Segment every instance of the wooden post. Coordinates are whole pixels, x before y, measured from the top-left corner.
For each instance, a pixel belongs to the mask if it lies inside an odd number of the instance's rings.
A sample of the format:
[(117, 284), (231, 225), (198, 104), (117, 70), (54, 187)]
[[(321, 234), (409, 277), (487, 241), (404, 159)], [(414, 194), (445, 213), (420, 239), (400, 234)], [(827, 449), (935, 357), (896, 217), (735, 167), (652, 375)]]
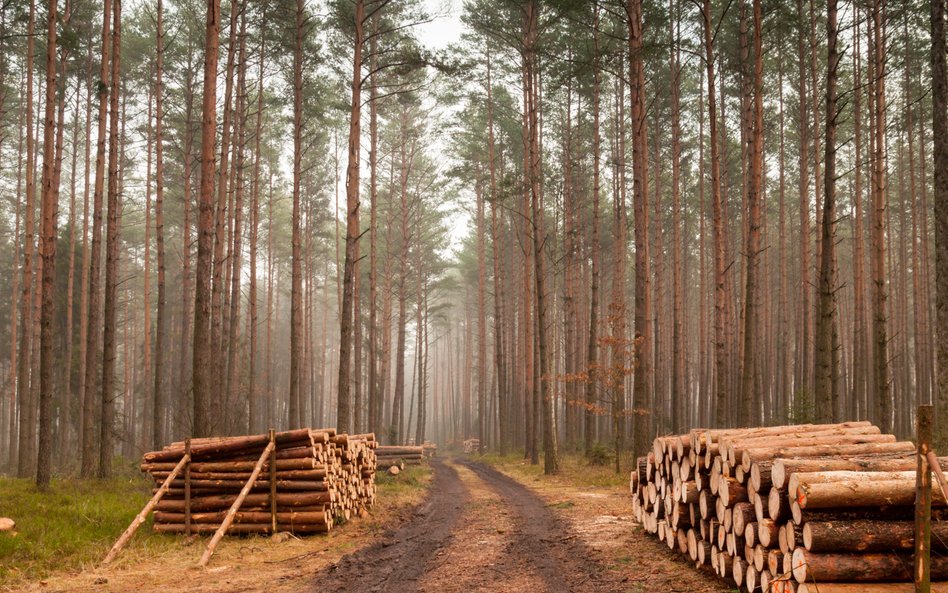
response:
[(915, 532), (914, 577), (916, 593), (931, 593), (930, 572), (931, 550), (930, 546), (931, 530), (931, 470), (928, 459), (932, 433), (933, 405), (919, 405), (917, 419), (917, 471), (916, 480), (917, 488), (915, 504)]
[(259, 477), (264, 463), (268, 459), (275, 448), (275, 440), (270, 442), (264, 450), (257, 462), (250, 477), (244, 486), (236, 499), (228, 511), (221, 525), (215, 533), (208, 545), (200, 561), (200, 566), (205, 567), (217, 546), (233, 522), (240, 507)]
[(191, 440), (190, 437), (185, 440), (185, 457), (188, 461), (185, 467), (185, 473), (184, 477), (185, 483), (185, 535), (190, 538), (191, 534), (191, 478), (190, 480), (191, 466), (190, 460), (191, 452)]
[(113, 560), (147, 518), (148, 514), (167, 492), (172, 482), (180, 472), (182, 468), (187, 466), (190, 462), (190, 456), (186, 454), (178, 463), (172, 471), (164, 481), (159, 489), (135, 518), (129, 526), (112, 547), (107, 555), (103, 560), (103, 564), (108, 564)]
[(271, 520), (271, 533), (275, 534), (277, 530), (276, 477), (276, 472), (277, 468), (276, 457), (275, 430), (272, 428), (269, 429), (270, 442), (273, 447), (270, 456), (270, 498)]

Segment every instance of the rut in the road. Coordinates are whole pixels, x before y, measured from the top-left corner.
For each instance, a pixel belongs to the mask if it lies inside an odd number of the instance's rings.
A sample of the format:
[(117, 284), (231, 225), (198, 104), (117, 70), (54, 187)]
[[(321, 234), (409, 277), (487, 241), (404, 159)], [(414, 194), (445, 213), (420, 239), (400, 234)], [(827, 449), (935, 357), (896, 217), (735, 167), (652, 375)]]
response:
[[(380, 542), (345, 557), (340, 562), (317, 575), (314, 591), (343, 590), (349, 593), (410, 593), (426, 591), (425, 576), (436, 567), (442, 580), (445, 573), (457, 575), (458, 582), (465, 581), (479, 591), (507, 591), (509, 575), (516, 575), (519, 581), (528, 576), (531, 593), (548, 592), (579, 591), (595, 593), (622, 590), (613, 575), (601, 566), (586, 546), (571, 533), (538, 496), (514, 480), (483, 464), (465, 460), (460, 463), (472, 472), (510, 512), (514, 528), (506, 537), (501, 553), (494, 555), (490, 568), (471, 564), (444, 565), (445, 552), (455, 545), (454, 537), (466, 527), (459, 522), (470, 499), (470, 493), (454, 469), (441, 461), (434, 461), (435, 475), (427, 501), (407, 524), (385, 535)], [(472, 584), (471, 574), (478, 575)]]

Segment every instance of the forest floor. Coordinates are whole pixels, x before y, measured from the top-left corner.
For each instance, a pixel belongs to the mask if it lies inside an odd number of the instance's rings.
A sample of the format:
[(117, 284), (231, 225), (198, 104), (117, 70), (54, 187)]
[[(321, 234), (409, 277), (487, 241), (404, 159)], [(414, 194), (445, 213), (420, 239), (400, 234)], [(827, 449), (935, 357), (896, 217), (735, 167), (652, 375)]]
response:
[(414, 520), (370, 546), (346, 557), (318, 575), (308, 592), (331, 590), (343, 585), (346, 593), (459, 593), (463, 592), (552, 593), (579, 591), (593, 593), (669, 593), (678, 592), (721, 593), (729, 590), (714, 575), (697, 571), (656, 540), (647, 537), (633, 525), (627, 482), (604, 468), (590, 468), (577, 458), (566, 458), (561, 475), (544, 477), (538, 468), (511, 457), (492, 457), (479, 461), (464, 458), (434, 462), (435, 476), (427, 502), (419, 509)]
[(577, 457), (564, 457), (559, 476), (542, 476), (542, 469), (514, 457), (491, 457), (479, 460), (460, 458), (434, 460), (430, 474), (416, 467), (394, 479), (382, 478), (378, 505), (367, 518), (353, 520), (327, 537), (296, 539), (278, 543), (266, 538), (226, 538), (205, 572), (195, 566), (205, 540), (146, 536), (131, 545), (113, 566), (103, 569), (90, 562), (82, 567), (56, 571), (42, 580), (0, 581), (0, 591), (58, 592), (225, 593), (250, 591), (295, 592), (397, 593), (458, 592), (550, 593), (568, 591), (596, 593), (723, 593), (730, 590), (710, 572), (701, 572), (634, 526), (626, 478), (606, 468), (591, 466)]
[(224, 538), (205, 572), (196, 565), (208, 539), (152, 533), (149, 523), (144, 524), (115, 562), (106, 568), (97, 564), (150, 496), (150, 483), (129, 479), (108, 481), (54, 481), (53, 492), (39, 495), (29, 481), (0, 478), (0, 516), (10, 516), (19, 521), (15, 538), (0, 532), (0, 592), (87, 593), (210, 593), (266, 590), (276, 593), (304, 592), (317, 571), (347, 554), (371, 544), (391, 527), (412, 519), (415, 509), (424, 499), (433, 474), (428, 467), (410, 467), (396, 478), (380, 476), (378, 501), (368, 517), (353, 519), (326, 535), (275, 541), (263, 536)]

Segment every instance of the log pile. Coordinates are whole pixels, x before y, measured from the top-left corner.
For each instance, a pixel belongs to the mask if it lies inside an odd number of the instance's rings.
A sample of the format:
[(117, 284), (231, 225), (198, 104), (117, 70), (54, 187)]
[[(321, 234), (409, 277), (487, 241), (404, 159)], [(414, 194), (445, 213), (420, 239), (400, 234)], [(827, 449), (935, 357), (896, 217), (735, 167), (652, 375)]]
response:
[[(192, 533), (213, 533), (220, 527), (231, 507), (250, 480), (254, 479), (229, 529), (228, 533), (272, 533), (274, 515), (278, 530), (302, 534), (330, 531), (335, 522), (361, 513), (375, 502), (376, 442), (373, 434), (354, 435), (336, 434), (334, 429), (300, 429), (275, 433), (275, 445), (267, 456), (262, 455), (269, 446), (270, 438), (268, 434), (230, 437), (196, 438), (190, 441), (190, 463), (171, 480), (167, 493), (154, 507), (154, 530), (160, 532), (184, 533), (189, 522)], [(144, 454), (141, 470), (148, 473), (158, 488), (185, 456), (186, 442), (175, 442), (158, 451)]]
[(435, 457), (437, 454), (437, 444), (427, 440), (422, 443), (423, 455), (424, 459), (429, 459)]
[[(645, 529), (701, 567), (707, 567), (748, 592), (857, 591), (907, 591), (911, 589), (916, 456), (912, 442), (900, 442), (867, 421), (825, 425), (807, 425), (721, 430), (695, 429), (686, 434), (655, 438), (649, 455), (639, 458), (630, 480), (634, 514)], [(948, 517), (947, 503), (937, 488), (933, 490), (932, 544), (935, 550), (948, 550), (948, 524), (936, 520)], [(948, 561), (932, 555), (932, 580), (948, 580)]]
[(407, 465), (420, 465), (425, 457), (425, 453), (424, 446), (409, 446), (378, 446), (375, 450), (377, 462), (377, 466), (379, 470), (387, 470), (392, 467), (398, 467), (400, 471)]
[(480, 449), (480, 440), (476, 438), (471, 438), (463, 441), (462, 445), (463, 447), (463, 453), (468, 454), (478, 453)]

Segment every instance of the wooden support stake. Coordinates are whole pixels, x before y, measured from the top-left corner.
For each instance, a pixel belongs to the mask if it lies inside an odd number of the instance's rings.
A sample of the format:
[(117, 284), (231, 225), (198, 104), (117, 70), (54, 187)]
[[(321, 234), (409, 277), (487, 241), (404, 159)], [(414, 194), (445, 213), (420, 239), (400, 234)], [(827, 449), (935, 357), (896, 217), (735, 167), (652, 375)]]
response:
[(224, 520), (209, 543), (199, 563), (201, 567), (206, 567), (217, 546), (233, 522), (238, 511), (244, 500), (257, 480), (262, 470), (264, 463), (275, 449), (275, 440), (270, 442), (264, 450), (257, 462), (251, 475), (227, 513)]
[(270, 456), (270, 496), (271, 518), (271, 532), (275, 534), (277, 531), (277, 510), (276, 495), (277, 491), (276, 484), (276, 478), (277, 464), (276, 462), (275, 429), (269, 429), (270, 443), (274, 446)]
[(129, 526), (112, 547), (103, 561), (103, 565), (111, 562), (132, 537), (137, 530), (146, 520), (148, 515), (155, 506), (168, 491), (172, 482), (181, 470), (190, 461), (190, 457), (186, 454), (178, 463), (169, 475), (164, 481), (159, 489), (135, 518)]
[(185, 535), (190, 538), (191, 535), (191, 507), (190, 503), (191, 497), (191, 465), (190, 461), (191, 449), (191, 441), (190, 437), (185, 440), (185, 457), (189, 460), (185, 467), (185, 473), (184, 477), (185, 483)]
[(931, 530), (931, 471), (928, 458), (932, 433), (933, 405), (919, 405), (917, 416), (917, 463), (915, 513), (915, 526), (914, 539), (915, 543), (914, 566), (914, 580), (916, 593), (930, 593), (931, 550), (930, 546)]

